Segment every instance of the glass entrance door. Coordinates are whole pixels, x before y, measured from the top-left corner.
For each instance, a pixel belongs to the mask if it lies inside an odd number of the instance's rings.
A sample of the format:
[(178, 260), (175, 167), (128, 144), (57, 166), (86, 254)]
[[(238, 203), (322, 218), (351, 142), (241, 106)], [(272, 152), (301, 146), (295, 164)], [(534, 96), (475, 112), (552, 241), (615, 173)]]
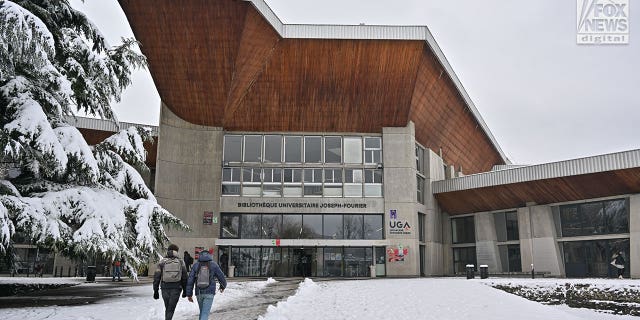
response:
[(290, 248), (290, 265), (291, 275), (294, 276), (304, 277), (313, 276), (313, 267), (315, 263), (314, 254), (314, 248)]

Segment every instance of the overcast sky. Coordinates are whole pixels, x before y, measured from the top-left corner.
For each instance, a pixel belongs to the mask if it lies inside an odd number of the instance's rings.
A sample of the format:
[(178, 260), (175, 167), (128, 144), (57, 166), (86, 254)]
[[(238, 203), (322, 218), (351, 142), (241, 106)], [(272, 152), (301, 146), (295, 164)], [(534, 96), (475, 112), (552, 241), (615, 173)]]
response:
[[(266, 0), (284, 23), (427, 25), (493, 134), (508, 158), (515, 163), (532, 164), (550, 162), (640, 148), (640, 0), (630, 0), (630, 43), (626, 45), (576, 45), (576, 0), (538, 0), (534, 1), (494, 0), (461, 0), (457, 1), (435, 0), (321, 0)], [(115, 109), (121, 121), (157, 124), (159, 119), (159, 97), (148, 72), (140, 72)], [(87, 0), (84, 5), (78, 0), (71, 0), (73, 4), (95, 22), (112, 44), (116, 44), (121, 36), (132, 36), (131, 30), (116, 0)]]

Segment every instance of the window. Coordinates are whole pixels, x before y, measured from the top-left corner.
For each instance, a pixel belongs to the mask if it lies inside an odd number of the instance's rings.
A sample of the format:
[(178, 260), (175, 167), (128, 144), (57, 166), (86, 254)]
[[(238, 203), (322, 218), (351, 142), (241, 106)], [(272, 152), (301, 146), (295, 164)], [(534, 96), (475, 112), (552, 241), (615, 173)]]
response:
[(363, 169), (345, 169), (345, 173), (344, 196), (346, 197), (362, 197)]
[(452, 241), (454, 244), (461, 243), (475, 243), (475, 235), (474, 216), (458, 218), (451, 218), (452, 232)]
[(338, 163), (338, 164), (342, 162), (342, 137), (325, 137), (325, 147), (324, 149), (325, 163)]
[(476, 249), (475, 247), (460, 247), (458, 248), (453, 248), (454, 273), (461, 274), (465, 273), (467, 264), (473, 264), (477, 270)]
[(243, 181), (242, 186), (243, 184), (242, 192), (243, 196), (261, 196), (261, 168), (256, 168), (244, 167), (243, 170)]
[(303, 227), (302, 224), (302, 215), (297, 214), (289, 214), (283, 215), (282, 222), (282, 238), (287, 239), (300, 239)]
[(382, 170), (374, 169), (369, 169), (365, 171), (365, 180), (364, 191), (365, 197), (382, 197)]
[(261, 228), (262, 238), (267, 239), (274, 239), (281, 238), (282, 220), (282, 215), (278, 214), (262, 214), (262, 226)]
[(242, 214), (241, 217), (240, 234), (240, 238), (245, 239), (261, 239), (261, 214)]
[(424, 226), (425, 218), (425, 214), (421, 213), (418, 213), (418, 219), (419, 217), (418, 223), (419, 221), (418, 225), (419, 231), (418, 229), (419, 237), (419, 241), (424, 242), (425, 240)]
[(424, 159), (425, 149), (418, 145), (415, 146), (416, 169), (418, 172), (424, 175), (425, 173), (424, 163)]
[(239, 230), (240, 216), (236, 214), (232, 215), (222, 215), (221, 220), (222, 220), (221, 227), (222, 228), (221, 233), (221, 238), (239, 238), (240, 235)]
[(278, 163), (282, 162), (282, 136), (278, 135), (268, 135), (264, 137), (264, 162), (273, 162)]
[(361, 164), (362, 162), (363, 149), (362, 146), (362, 137), (344, 137), (344, 163), (353, 164)]
[(363, 239), (363, 215), (344, 215), (344, 239)]
[(323, 219), (322, 215), (305, 214), (302, 221), (303, 223), (302, 229), (301, 238), (306, 239), (318, 239), (322, 238)]
[(282, 196), (282, 169), (278, 168), (263, 168), (263, 196), (268, 197), (278, 197)]
[(342, 169), (324, 169), (324, 188), (323, 195), (326, 197), (342, 197)]
[(365, 157), (365, 163), (369, 164), (373, 164), (382, 163), (382, 146), (380, 137), (365, 137), (365, 147), (364, 151)]
[(241, 173), (240, 168), (223, 168), (222, 195), (240, 195), (240, 189)]
[(283, 177), (284, 187), (283, 193), (284, 197), (302, 197), (302, 169), (283, 169), (284, 173)]
[(324, 215), (323, 230), (323, 239), (343, 239), (343, 215)]
[(562, 233), (563, 237), (624, 233), (629, 233), (629, 211), (628, 200), (622, 199), (584, 203), (560, 206), (560, 217)]
[(518, 213), (514, 211), (512, 212), (507, 212), (505, 215), (506, 224), (507, 238), (508, 241), (515, 240), (519, 240), (518, 218), (517, 214)]
[(364, 239), (383, 239), (383, 219), (382, 215), (364, 215)]
[(229, 162), (242, 162), (241, 150), (242, 152), (242, 136), (230, 135), (224, 136), (224, 154), (223, 161), (228, 163)]
[(422, 176), (418, 175), (416, 176), (417, 180), (417, 202), (421, 204), (424, 204), (424, 194), (425, 180)]
[(262, 136), (251, 136), (247, 135), (249, 136), (245, 136), (244, 147), (244, 162), (262, 162)]
[(305, 141), (304, 150), (304, 156), (305, 154), (304, 161), (306, 163), (321, 163), (322, 161), (321, 153), (322, 149), (322, 137), (316, 136), (305, 136), (304, 141)]
[(322, 169), (304, 169), (304, 196), (322, 196)]
[(499, 212), (494, 214), (495, 225), (496, 229), (497, 241), (501, 242), (519, 240), (518, 217), (516, 211), (512, 211), (508, 212)]
[(298, 136), (284, 136), (285, 146), (285, 163), (302, 163), (302, 137)]

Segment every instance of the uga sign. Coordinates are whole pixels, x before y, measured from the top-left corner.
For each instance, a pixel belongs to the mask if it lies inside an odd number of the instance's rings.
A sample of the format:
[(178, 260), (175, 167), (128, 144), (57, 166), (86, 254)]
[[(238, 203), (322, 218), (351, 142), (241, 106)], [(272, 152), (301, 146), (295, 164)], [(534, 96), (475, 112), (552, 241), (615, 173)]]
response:
[(398, 218), (398, 213), (396, 209), (390, 209), (389, 212), (389, 233), (393, 235), (411, 235), (411, 227), (408, 221), (404, 220)]

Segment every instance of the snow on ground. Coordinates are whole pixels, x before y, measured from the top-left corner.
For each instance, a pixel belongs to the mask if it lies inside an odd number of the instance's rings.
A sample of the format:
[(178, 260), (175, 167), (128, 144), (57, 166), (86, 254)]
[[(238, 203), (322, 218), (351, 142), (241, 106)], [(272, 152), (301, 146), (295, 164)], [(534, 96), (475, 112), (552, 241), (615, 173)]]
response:
[(270, 306), (261, 320), (307, 319), (307, 320), (322, 319), (459, 319), (527, 320), (558, 319), (567, 320), (588, 319), (609, 320), (636, 319), (635, 317), (610, 315), (583, 309), (571, 309), (565, 306), (547, 306), (492, 288), (481, 281), (452, 278), (427, 278), (423, 279), (387, 279), (355, 281), (337, 281), (316, 283), (308, 279), (302, 284), (295, 295), (275, 306)]
[[(261, 320), (303, 319), (307, 320), (358, 319), (425, 319), (460, 320), (464, 319), (521, 320), (580, 320), (629, 320), (637, 317), (612, 315), (585, 309), (575, 309), (564, 306), (549, 306), (527, 300), (491, 287), (489, 283), (506, 282), (532, 286), (552, 286), (558, 283), (586, 283), (607, 286), (636, 287), (640, 284), (637, 280), (572, 279), (509, 279), (467, 280), (463, 278), (423, 278), (419, 279), (382, 279), (341, 281), (313, 281), (309, 279), (302, 281), (296, 294), (286, 300), (270, 306)], [(88, 320), (137, 319), (135, 320), (164, 319), (164, 308), (162, 300), (153, 300), (151, 283), (121, 287), (126, 293), (119, 297), (105, 299), (90, 305), (57, 307), (0, 309), (0, 319), (7, 320), (67, 319)], [(215, 295), (212, 319), (217, 311), (236, 305), (252, 305), (253, 297), (268, 284), (277, 285), (276, 281), (271, 279), (264, 281), (230, 282), (224, 293)], [(196, 319), (198, 312), (197, 303), (191, 303), (182, 298), (178, 304), (174, 319)], [(81, 286), (107, 286), (99, 284), (81, 284)], [(29, 278), (28, 281), (41, 281), (41, 278)], [(8, 281), (20, 278), (4, 278)]]
[[(109, 299), (104, 299), (94, 304), (78, 306), (59, 306), (24, 308), (0, 308), (0, 318), (4, 320), (22, 320), (26, 319), (33, 320), (43, 319), (54, 320), (105, 320), (122, 319), (133, 320), (164, 319), (164, 304), (162, 299), (153, 300), (153, 290), (151, 284), (142, 284), (138, 286), (122, 287), (127, 291), (125, 296)], [(268, 284), (276, 281), (272, 279), (264, 281), (230, 282), (223, 294), (216, 293), (212, 313), (242, 299), (258, 292)], [(196, 319), (199, 313), (197, 302), (190, 303), (186, 298), (180, 298), (173, 319), (177, 320), (188, 319)], [(89, 286), (107, 286), (103, 284), (97, 283), (95, 284), (81, 284)]]
[(36, 277), (0, 277), (0, 284), (21, 284), (25, 285), (30, 284), (79, 284), (85, 281), (85, 277), (71, 278), (65, 278), (43, 277), (44, 278)]

